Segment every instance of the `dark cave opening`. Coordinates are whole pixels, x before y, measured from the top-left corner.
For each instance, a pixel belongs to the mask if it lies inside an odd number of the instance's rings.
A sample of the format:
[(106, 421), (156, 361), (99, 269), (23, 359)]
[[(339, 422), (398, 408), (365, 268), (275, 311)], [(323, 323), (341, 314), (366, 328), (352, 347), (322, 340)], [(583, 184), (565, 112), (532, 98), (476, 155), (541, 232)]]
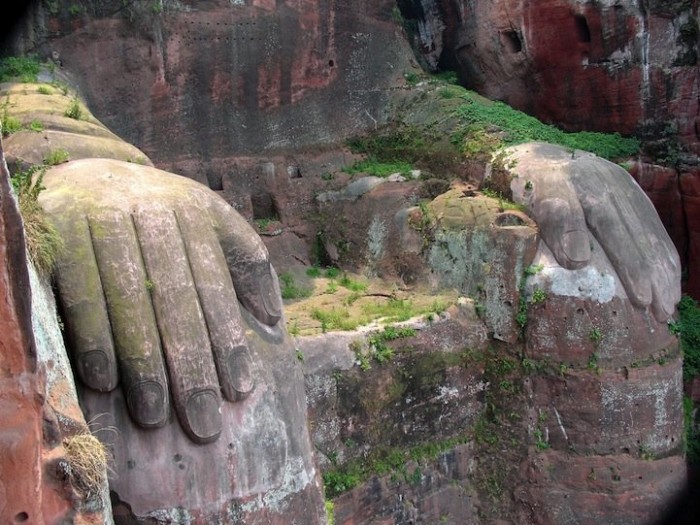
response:
[(575, 15), (574, 19), (575, 23), (578, 40), (583, 43), (587, 43), (591, 42), (591, 35), (589, 26), (586, 18), (582, 15)]

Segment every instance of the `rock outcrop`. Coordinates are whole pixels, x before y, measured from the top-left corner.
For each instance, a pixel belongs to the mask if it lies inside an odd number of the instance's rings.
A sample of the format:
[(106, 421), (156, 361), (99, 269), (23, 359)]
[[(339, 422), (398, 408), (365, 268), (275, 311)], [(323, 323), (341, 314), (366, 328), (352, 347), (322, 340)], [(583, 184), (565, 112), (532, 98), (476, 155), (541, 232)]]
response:
[[(628, 238), (635, 246), (609, 242), (617, 233), (595, 229), (596, 219), (625, 210), (630, 202), (651, 210), (651, 204), (622, 168), (601, 159), (555, 146), (531, 144), (510, 151), (516, 162), (513, 193), (540, 222), (539, 228), (518, 210), (502, 210), (497, 200), (456, 187), (425, 206), (427, 216), (413, 232), (422, 248), (412, 254), (433, 270), (434, 277), (476, 297), (448, 310), (445, 319), (415, 326), (418, 335), (389, 342), (395, 353), (391, 362), (372, 362), (370, 368), (358, 366), (358, 353), (367, 343), (363, 335), (326, 334), (296, 341), (304, 356), (314, 442), (327, 469), (326, 481), (331, 490), (353, 489), (335, 498), (336, 517), (344, 523), (407, 524), (419, 518), (447, 523), (499, 519), (509, 523), (559, 524), (574, 518), (586, 523), (621, 520), (639, 524), (659, 516), (685, 482), (681, 358), (676, 337), (669, 332), (665, 322), (680, 294), (680, 267), (672, 244), (652, 210), (647, 228)], [(658, 285), (670, 279), (668, 286), (648, 296), (643, 292), (650, 273), (635, 279), (636, 248), (658, 246)], [(577, 213), (561, 205), (553, 206), (544, 188), (558, 188), (556, 199), (566, 199), (562, 186), (573, 184), (570, 206), (580, 198), (589, 222), (576, 231), (565, 228), (553, 236), (546, 226), (572, 225)], [(601, 195), (615, 195), (616, 202), (596, 202), (593, 219), (578, 175), (595, 184), (601, 172), (612, 186)], [(640, 490), (637, 484), (649, 482), (655, 491)], [(576, 242), (585, 242), (586, 254)]]
[(429, 69), (456, 69), (465, 85), (492, 99), (502, 100), (541, 119), (571, 130), (587, 129), (640, 135), (648, 143), (644, 146), (652, 160), (671, 167), (672, 171), (651, 167), (635, 169), (640, 183), (648, 191), (688, 270), (687, 292), (700, 298), (696, 261), (700, 248), (697, 237), (694, 183), (698, 176), (697, 156), (700, 152), (700, 80), (698, 65), (700, 38), (698, 2), (694, 0), (666, 2), (560, 0), (549, 2), (527, 2), (520, 0), (461, 2), (450, 0), (404, 0), (398, 2), (413, 38), (414, 49)]
[[(303, 516), (305, 523), (325, 523), (320, 483), (306, 429), (306, 409), (301, 372), (283, 325), (279, 287), (264, 246), (250, 226), (218, 195), (197, 182), (135, 162), (124, 162), (123, 155), (145, 156), (110, 133), (84, 107), (81, 121), (50, 110), (72, 100), (57, 89), (25, 83), (19, 91), (6, 83), (8, 111), (22, 118), (26, 106), (33, 107), (32, 117), (48, 125), (42, 133), (15, 133), (8, 142), (8, 155), (17, 167), (43, 158), (41, 147), (55, 152), (55, 136), (65, 128), (68, 139), (58, 143), (67, 161), (44, 172), (40, 204), (62, 237), (65, 247), (58, 256), (55, 276), (68, 345), (77, 377), (82, 407), (94, 433), (110, 450), (113, 475), (110, 483), (116, 523), (188, 522), (201, 523), (288, 523), (289, 516)], [(60, 336), (58, 346), (40, 354), (36, 368), (46, 368), (49, 386), (46, 393), (63, 423), (67, 417), (66, 402), (73, 398), (72, 408), (82, 422), (68, 363)], [(115, 145), (107, 148), (91, 140), (97, 134)], [(51, 324), (43, 319), (33, 331), (42, 335)], [(41, 98), (37, 107), (25, 103), (27, 97)], [(111, 513), (93, 520), (110, 524)]]
[(353, 3), (312, 1), (292, 2), (211, 0), (204, 3), (164, 1), (155, 10), (149, 1), (88, 2), (77, 13), (70, 1), (62, 0), (38, 5), (32, 16), (36, 32), (26, 31), (15, 39), (16, 52), (39, 47), (46, 56), (53, 55), (64, 68), (73, 73), (83, 95), (97, 117), (127, 141), (141, 148), (157, 165), (221, 189), (222, 180), (231, 170), (236, 155), (295, 149), (322, 143), (331, 143), (386, 121), (388, 96), (405, 73), (411, 70), (411, 54), (399, 26), (392, 18), (392, 0), (363, 0)]
[(79, 407), (72, 376), (59, 330), (54, 301), (45, 275), (39, 275), (27, 257), (22, 220), (18, 212), (17, 201), (10, 191), (10, 181), (2, 146), (0, 141), (0, 258), (3, 270), (0, 286), (4, 300), (1, 304), (0, 357), (2, 372), (0, 379), (0, 445), (3, 449), (0, 484), (0, 519), (7, 523), (35, 523), (39, 525), (69, 522), (112, 523), (106, 484), (106, 464), (102, 463), (93, 475), (97, 481), (86, 491), (80, 477), (85, 474), (71, 454), (70, 443), (73, 438), (89, 432)]

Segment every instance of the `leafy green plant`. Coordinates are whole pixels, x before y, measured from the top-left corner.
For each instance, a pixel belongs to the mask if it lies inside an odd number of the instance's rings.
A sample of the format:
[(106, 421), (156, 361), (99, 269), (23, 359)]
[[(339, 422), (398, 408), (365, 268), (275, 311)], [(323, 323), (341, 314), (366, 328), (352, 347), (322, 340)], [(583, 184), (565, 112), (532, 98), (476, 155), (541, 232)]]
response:
[(267, 231), (270, 225), (274, 222), (280, 220), (276, 217), (266, 217), (264, 218), (254, 219), (254, 223), (259, 231), (263, 232)]
[(306, 275), (312, 278), (321, 277), (322, 273), (321, 269), (317, 266), (312, 266), (312, 267), (306, 269)]
[(44, 130), (43, 123), (40, 121), (35, 119), (30, 122), (29, 127), (30, 130), (36, 132), (40, 132)]
[(530, 301), (530, 303), (534, 305), (542, 303), (547, 299), (547, 293), (543, 289), (536, 287), (533, 292)]
[(696, 465), (700, 464), (700, 426), (696, 422), (696, 416), (697, 410), (692, 398), (688, 396), (684, 396), (683, 400), (684, 416), (684, 446), (688, 463), (692, 465)]
[(303, 362), (304, 362), (304, 355), (302, 351), (298, 349), (296, 350), (295, 351), (295, 356), (298, 361)]
[(601, 331), (598, 327), (594, 327), (590, 330), (589, 334), (589, 338), (592, 343), (597, 347), (601, 342), (603, 338), (603, 335)]
[(685, 294), (678, 305), (679, 317), (677, 324), (680, 334), (681, 347), (683, 354), (683, 373), (684, 381), (688, 382), (691, 381), (700, 374), (700, 309), (696, 300)]
[(78, 98), (74, 97), (71, 101), (68, 107), (64, 113), (66, 117), (77, 120), (80, 120), (82, 116), (82, 109)]
[(404, 78), (406, 81), (410, 86), (414, 86), (420, 82), (420, 77), (417, 73), (413, 72), (406, 72), (408, 73), (404, 73)]
[(23, 219), (27, 249), (30, 257), (40, 273), (47, 275), (51, 273), (63, 249), (63, 242), (58, 232), (51, 222), (47, 219), (38, 201), (39, 194), (45, 189), (42, 184), (43, 178), (46, 168), (42, 166), (34, 166), (27, 170), (16, 174), (12, 178), (12, 184), (17, 196), (21, 215)]
[(383, 331), (374, 333), (368, 337), (368, 341), (372, 357), (380, 364), (393, 359), (393, 349), (386, 344), (386, 342), (402, 338), (411, 337), (417, 333), (414, 328), (406, 327), (386, 326)]
[(58, 149), (50, 150), (44, 159), (44, 163), (49, 166), (53, 166), (61, 164), (70, 161), (70, 156), (69, 152), (61, 148), (56, 148)]
[(325, 509), (327, 520), (327, 525), (335, 525), (335, 518), (334, 501), (326, 499), (325, 502)]
[(538, 451), (546, 450), (550, 448), (550, 444), (544, 439), (544, 434), (538, 426), (533, 433), (535, 440), (535, 446)]
[(22, 129), (22, 124), (17, 118), (7, 115), (7, 111), (5, 109), (1, 123), (2, 125), (2, 136), (6, 137)]
[(355, 280), (348, 277), (347, 274), (343, 274), (343, 275), (339, 281), (340, 285), (354, 292), (358, 292), (359, 293), (367, 291), (368, 286), (367, 284)]
[(80, 15), (84, 12), (84, 8), (82, 5), (78, 4), (71, 4), (68, 9), (68, 12), (71, 17), (76, 17)]
[(350, 167), (343, 170), (350, 174), (364, 173), (370, 175), (384, 178), (395, 173), (399, 173), (405, 175), (410, 173), (413, 168), (411, 164), (406, 162), (382, 162), (374, 158), (370, 158), (365, 160), (357, 162)]
[(279, 279), (281, 283), (281, 293), (282, 299), (298, 299), (308, 297), (311, 295), (312, 290), (298, 286), (293, 275), (285, 272), (279, 275)]
[(335, 267), (331, 267), (326, 269), (325, 273), (325, 277), (330, 278), (328, 279), (333, 279), (339, 276), (341, 271), (337, 268)]
[(37, 89), (37, 93), (44, 95), (52, 95), (54, 92), (52, 88), (48, 86), (44, 85), (40, 85)]
[(300, 329), (299, 325), (297, 321), (295, 321), (288, 327), (288, 331), (290, 335), (294, 336), (298, 336), (300, 333)]
[(567, 133), (560, 129), (542, 122), (501, 102), (488, 100), (465, 90), (465, 104), (460, 107), (458, 111), (466, 126), (461, 132), (462, 138), (470, 132), (474, 133), (480, 131), (486, 134), (486, 129), (498, 128), (503, 145), (511, 145), (531, 141), (542, 141), (592, 152), (604, 158), (611, 159), (631, 156), (638, 152), (640, 145), (638, 139), (622, 137), (618, 134), (611, 134), (592, 132)]
[(36, 82), (41, 68), (41, 64), (35, 56), (23, 56), (19, 57), (8, 57), (0, 59), (0, 82), (7, 82), (13, 80), (17, 80), (26, 83)]

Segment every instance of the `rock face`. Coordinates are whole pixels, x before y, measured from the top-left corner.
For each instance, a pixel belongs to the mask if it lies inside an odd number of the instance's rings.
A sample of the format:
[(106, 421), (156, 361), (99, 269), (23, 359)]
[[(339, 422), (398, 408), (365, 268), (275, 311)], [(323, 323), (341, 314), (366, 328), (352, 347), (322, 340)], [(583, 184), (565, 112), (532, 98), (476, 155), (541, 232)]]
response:
[(698, 3), (694, 0), (670, 2), (559, 0), (551, 2), (533, 2), (518, 0), (459, 2), (448, 0), (407, 0), (398, 2), (408, 22), (417, 25), (416, 45), (432, 68), (457, 66), (464, 83), (490, 98), (499, 99), (548, 121), (573, 129), (592, 129), (632, 134), (655, 124), (674, 123), (682, 141), (697, 153), (700, 147), (697, 125), (698, 105)]
[[(599, 217), (626, 209), (627, 199), (646, 198), (622, 168), (592, 156), (578, 159), (558, 146), (524, 145), (511, 151), (516, 163), (513, 193), (541, 222), (539, 229), (519, 212), (499, 209), (498, 201), (455, 188), (438, 197), (425, 208), (431, 214), (413, 234), (429, 245), (413, 256), (422, 257), (434, 276), (477, 298), (475, 302), (448, 309), (448, 320), (418, 326), (417, 336), (391, 342), (396, 357), (389, 363), (373, 362), (369, 371), (357, 366), (356, 353), (364, 346), (363, 337), (330, 334), (297, 341), (304, 356), (314, 442), (325, 464), (327, 486), (340, 491), (361, 471), (370, 480), (335, 498), (336, 518), (343, 523), (408, 524), (420, 519), (453, 524), (499, 518), (509, 523), (558, 524), (568, 520), (643, 523), (658, 516), (684, 484), (682, 378), (678, 339), (666, 328), (667, 305), (654, 306), (653, 301), (676, 303), (679, 296), (680, 267), (671, 242), (652, 210), (648, 226), (633, 239), (636, 247), (659, 245), (660, 269), (671, 276), (670, 288), (643, 305), (643, 285), (652, 275), (635, 282), (635, 247), (611, 242), (615, 229), (595, 230)], [(545, 221), (571, 226), (575, 212), (561, 207), (566, 195), (562, 183), (570, 180), (588, 218), (580, 232), (588, 252), (582, 257), (575, 237), (554, 238)], [(593, 217), (575, 174), (596, 182), (596, 170), (610, 174), (614, 186), (601, 195), (616, 194), (615, 204), (596, 201)], [(554, 207), (544, 186), (558, 188)], [(652, 278), (665, 282), (666, 273)], [(636, 206), (652, 209), (649, 201)], [(497, 346), (495, 338), (510, 344)]]
[(120, 1), (91, 2), (77, 15), (68, 0), (37, 7), (34, 20), (49, 38), (38, 43), (34, 33), (25, 33), (27, 40), (17, 39), (17, 47), (39, 45), (49, 57), (53, 52), (65, 69), (73, 72), (92, 111), (112, 130), (147, 153), (156, 164), (221, 189), (221, 180), (231, 169), (234, 156), (332, 142), (385, 121), (389, 91), (410, 67), (410, 54), (401, 30), (391, 17), (393, 2), (360, 0), (352, 5), (314, 0), (295, 2), (209, 0), (205, 2), (162, 2), (163, 12), (154, 12), (151, 2), (131, 2), (125, 10)]
[[(10, 192), (9, 176), (0, 141), (0, 255), (3, 270), (0, 286), (4, 300), (0, 305), (2, 324), (0, 331), (0, 360), (2, 371), (0, 379), (0, 445), (3, 451), (0, 473), (0, 518), (3, 522), (47, 524), (84, 521), (108, 524), (112, 522), (105, 483), (93, 494), (81, 492), (77, 483), (80, 469), (71, 470), (71, 457), (64, 445), (66, 439), (86, 431), (85, 419), (79, 409), (71, 372), (58, 328), (54, 301), (46, 282), (28, 262), (24, 241), (23, 224), (17, 209), (17, 204)], [(106, 481), (106, 465), (102, 465), (103, 473)]]

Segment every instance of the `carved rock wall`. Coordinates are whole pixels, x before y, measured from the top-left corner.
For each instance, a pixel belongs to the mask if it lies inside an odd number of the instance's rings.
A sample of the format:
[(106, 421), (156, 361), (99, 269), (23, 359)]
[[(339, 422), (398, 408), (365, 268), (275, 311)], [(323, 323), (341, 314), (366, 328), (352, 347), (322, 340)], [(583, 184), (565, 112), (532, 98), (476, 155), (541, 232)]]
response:
[(16, 40), (18, 49), (37, 48), (50, 57), (53, 52), (65, 70), (75, 73), (92, 113), (127, 141), (139, 147), (160, 167), (190, 176), (217, 189), (233, 167), (231, 160), (236, 155), (295, 149), (314, 144), (333, 142), (384, 121), (389, 91), (409, 68), (411, 56), (401, 30), (392, 19), (392, 0), (350, 2), (306, 0), (300, 2), (234, 1), (225, 0), (162, 2), (163, 12), (154, 12), (151, 2), (132, 2), (125, 9), (120, 1), (86, 3), (84, 10), (75, 15), (68, 0), (61, 0), (36, 10), (32, 27), (41, 29), (47, 38), (41, 39), (38, 32), (25, 31)]

